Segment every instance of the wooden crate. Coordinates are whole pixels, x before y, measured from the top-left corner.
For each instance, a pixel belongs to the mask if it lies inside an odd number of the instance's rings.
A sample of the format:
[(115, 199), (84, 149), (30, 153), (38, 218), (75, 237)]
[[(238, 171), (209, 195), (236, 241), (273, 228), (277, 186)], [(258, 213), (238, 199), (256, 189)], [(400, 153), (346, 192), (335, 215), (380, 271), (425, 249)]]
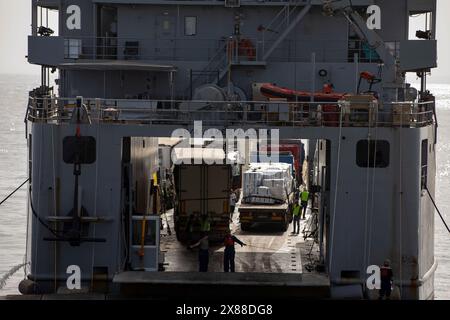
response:
[(376, 121), (376, 116), (377, 100), (371, 95), (346, 95), (343, 100), (351, 104), (343, 106), (343, 126), (374, 126)]
[(410, 104), (401, 104), (399, 105), (394, 105), (392, 110), (393, 114), (393, 125), (396, 126), (409, 126), (413, 121), (414, 123), (414, 117), (412, 113), (412, 105)]

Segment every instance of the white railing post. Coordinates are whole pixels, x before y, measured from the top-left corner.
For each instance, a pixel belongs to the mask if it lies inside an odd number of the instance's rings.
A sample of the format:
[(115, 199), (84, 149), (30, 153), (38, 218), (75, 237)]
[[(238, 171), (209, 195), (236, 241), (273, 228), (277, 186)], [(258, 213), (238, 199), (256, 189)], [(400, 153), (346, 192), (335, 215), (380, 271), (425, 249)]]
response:
[[(52, 118), (55, 112), (55, 110), (57, 110), (55, 97), (54, 94), (51, 98), (51, 106)], [(56, 113), (57, 115), (57, 112)]]
[(100, 112), (101, 108), (101, 100), (100, 98), (96, 98), (95, 101), (95, 111), (98, 123), (100, 121), (101, 111)]

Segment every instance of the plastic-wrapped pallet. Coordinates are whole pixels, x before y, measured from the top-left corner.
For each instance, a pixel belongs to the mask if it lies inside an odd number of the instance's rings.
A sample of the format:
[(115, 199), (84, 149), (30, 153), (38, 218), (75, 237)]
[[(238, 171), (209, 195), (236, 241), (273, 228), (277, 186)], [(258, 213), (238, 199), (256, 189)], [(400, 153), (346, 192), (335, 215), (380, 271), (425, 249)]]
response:
[(283, 163), (251, 163), (248, 171), (243, 174), (243, 194), (245, 203), (253, 203), (257, 204), (264, 203), (275, 203), (275, 199), (286, 200), (288, 195), (291, 191), (292, 187), (291, 164)]
[(284, 179), (264, 179), (263, 181), (263, 185), (267, 187), (268, 187), (271, 197), (281, 200), (286, 200), (287, 198), (287, 190), (288, 182)]
[(269, 204), (274, 202), (271, 198), (270, 200), (271, 195), (269, 187), (261, 186), (258, 188), (257, 195), (260, 197), (258, 197), (256, 202), (258, 203)]
[(283, 170), (275, 168), (273, 169), (268, 169), (263, 171), (263, 179), (282, 179), (284, 178), (284, 174)]
[(257, 194), (258, 188), (262, 183), (263, 173), (259, 172), (248, 171), (244, 173), (243, 180), (243, 194), (244, 198), (250, 197), (251, 196)]

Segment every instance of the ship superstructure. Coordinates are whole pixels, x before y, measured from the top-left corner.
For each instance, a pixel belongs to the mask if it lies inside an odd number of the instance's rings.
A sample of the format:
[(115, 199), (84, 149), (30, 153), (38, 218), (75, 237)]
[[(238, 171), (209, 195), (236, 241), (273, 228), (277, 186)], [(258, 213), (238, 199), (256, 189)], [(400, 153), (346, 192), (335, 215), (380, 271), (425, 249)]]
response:
[[(225, 133), (227, 129), (277, 129), (282, 140), (309, 139), (309, 183), (315, 190), (320, 264), (325, 267), (321, 277), (327, 284), (331, 296), (352, 296), (355, 291), (366, 289), (367, 268), (389, 258), (403, 299), (428, 299), (433, 297), (434, 260), (434, 208), (426, 190), (435, 195), (436, 123), (433, 97), (426, 89), (426, 74), (436, 66), (436, 0), (271, 1), (231, 0), (220, 1), (110, 0), (32, 0), (32, 33), (29, 39), (29, 63), (42, 65), (42, 85), (31, 93), (27, 110), (30, 184), (29, 210), (28, 277), (40, 292), (55, 292), (66, 283), (68, 266), (79, 265), (84, 285), (92, 289), (99, 280), (112, 284), (108, 291), (119, 291), (131, 283), (141, 288), (170, 281), (166, 272), (158, 271), (160, 260), (159, 216), (146, 214), (159, 212), (154, 187), (158, 169), (158, 138), (170, 137), (177, 128), (195, 132), (195, 121), (202, 121), (201, 133), (213, 127)], [(409, 40), (409, 16), (424, 13), (429, 19), (420, 40)], [(45, 10), (58, 10), (59, 35), (54, 37), (45, 24)], [(370, 29), (368, 8), (374, 4), (381, 8), (381, 29)], [(300, 281), (308, 276), (305, 270), (302, 275), (290, 273), (283, 282), (298, 284), (299, 296), (307, 296)], [(418, 91), (404, 80), (407, 72), (417, 73), (423, 81)], [(238, 283), (243, 287), (260, 276), (248, 273)], [(50, 83), (50, 74), (58, 71), (57, 85)], [(177, 273), (181, 283), (188, 278)], [(138, 232), (144, 224), (145, 236)]]

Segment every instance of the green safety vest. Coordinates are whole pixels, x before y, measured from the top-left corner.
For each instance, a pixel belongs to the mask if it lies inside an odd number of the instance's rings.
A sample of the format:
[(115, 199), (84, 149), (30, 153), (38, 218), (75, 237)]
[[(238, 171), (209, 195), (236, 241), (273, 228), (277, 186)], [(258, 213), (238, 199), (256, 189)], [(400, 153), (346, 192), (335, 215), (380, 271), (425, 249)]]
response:
[(296, 204), (293, 209), (293, 216), (298, 216), (300, 213), (300, 206), (297, 204)]
[(206, 219), (203, 219), (201, 227), (201, 231), (205, 232), (209, 232), (211, 228), (210, 225), (210, 223), (209, 218), (204, 218)]
[(308, 201), (309, 196), (309, 192), (308, 191), (304, 191), (302, 192), (300, 198), (301, 196), (301, 201)]

